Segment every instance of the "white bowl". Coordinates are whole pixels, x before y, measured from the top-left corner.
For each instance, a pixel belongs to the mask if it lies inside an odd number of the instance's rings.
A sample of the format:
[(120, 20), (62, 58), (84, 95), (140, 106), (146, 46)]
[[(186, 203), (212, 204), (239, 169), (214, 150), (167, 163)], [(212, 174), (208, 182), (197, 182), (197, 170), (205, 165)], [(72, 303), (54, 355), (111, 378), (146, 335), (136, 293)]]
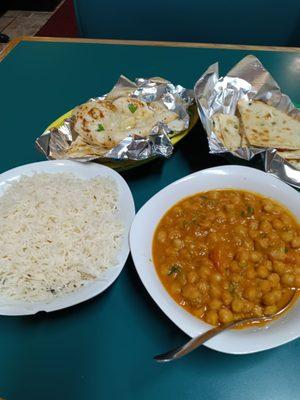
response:
[[(200, 171), (185, 177), (171, 184), (156, 194), (140, 209), (135, 218), (130, 231), (130, 244), (133, 260), (138, 273), (146, 289), (164, 313), (183, 331), (192, 338), (212, 328), (210, 326), (190, 314), (177, 304), (167, 292), (159, 279), (152, 261), (152, 241), (155, 228), (162, 217), (171, 206), (183, 198), (203, 191), (226, 188), (242, 189), (256, 192), (265, 196), (270, 197), (282, 203), (300, 220), (300, 197), (297, 191), (273, 176), (252, 168), (237, 166), (221, 166)], [(212, 349), (231, 354), (243, 354), (252, 353), (272, 348), (288, 342), (300, 336), (300, 302), (282, 317), (272, 323), (267, 327), (238, 330), (231, 330), (223, 333), (208, 341), (205, 345)]]
[(119, 194), (119, 217), (123, 222), (125, 229), (124, 237), (118, 257), (118, 264), (108, 269), (103, 273), (102, 277), (73, 292), (49, 301), (31, 302), (22, 302), (0, 301), (0, 315), (28, 315), (37, 313), (39, 311), (45, 311), (49, 312), (69, 307), (87, 300), (101, 293), (113, 283), (123, 269), (129, 253), (129, 245), (128, 240), (129, 230), (135, 214), (135, 208), (133, 198), (130, 190), (126, 182), (117, 172), (112, 169), (96, 163), (83, 163), (65, 160), (54, 160), (34, 163), (12, 169), (0, 175), (0, 197), (4, 192), (7, 184), (19, 179), (23, 175), (31, 176), (35, 173), (72, 173), (76, 176), (82, 179), (89, 179), (100, 176), (110, 177), (117, 183)]

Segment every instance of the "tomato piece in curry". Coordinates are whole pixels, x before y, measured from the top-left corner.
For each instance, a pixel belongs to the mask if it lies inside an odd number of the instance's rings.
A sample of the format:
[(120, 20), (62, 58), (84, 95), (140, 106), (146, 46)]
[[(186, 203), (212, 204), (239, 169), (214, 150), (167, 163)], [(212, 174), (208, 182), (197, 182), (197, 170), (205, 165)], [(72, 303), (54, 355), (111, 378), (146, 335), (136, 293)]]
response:
[(269, 316), (281, 310), (290, 300), (300, 285), (300, 227), (294, 216), (283, 206), (274, 200), (263, 197), (255, 193), (237, 190), (213, 190), (184, 198), (167, 211), (157, 226), (153, 240), (153, 260), (160, 279), (166, 289), (176, 302), (195, 316), (212, 325), (216, 326), (247, 317)]

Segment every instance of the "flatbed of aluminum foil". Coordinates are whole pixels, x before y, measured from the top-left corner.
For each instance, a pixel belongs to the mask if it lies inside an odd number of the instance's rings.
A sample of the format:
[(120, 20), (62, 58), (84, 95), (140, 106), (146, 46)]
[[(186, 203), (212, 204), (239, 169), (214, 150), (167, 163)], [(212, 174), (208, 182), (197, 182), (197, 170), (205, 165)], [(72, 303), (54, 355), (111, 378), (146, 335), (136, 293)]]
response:
[[(85, 155), (82, 157), (67, 157), (66, 152), (70, 146), (76, 139), (79, 136), (73, 128), (75, 120), (71, 117), (64, 120), (61, 126), (47, 130), (36, 140), (36, 147), (49, 159), (71, 159), (82, 162), (102, 159), (109, 160), (143, 160), (155, 156), (169, 157), (173, 151), (173, 146), (170, 138), (181, 132), (172, 132), (169, 127), (161, 121), (153, 126), (148, 136), (129, 135), (116, 146), (108, 151), (102, 156)], [(88, 101), (107, 100), (114, 100), (120, 97), (127, 96), (147, 102), (161, 101), (169, 110), (178, 114), (179, 120), (183, 122), (184, 130), (188, 129), (190, 120), (188, 109), (194, 100), (194, 95), (193, 90), (186, 89), (179, 85), (174, 85), (170, 82), (162, 78), (148, 78), (150, 79), (138, 78), (134, 83), (132, 81), (121, 75), (118, 81), (109, 93), (100, 97), (91, 99)]]
[(264, 160), (265, 171), (281, 179), (287, 183), (300, 189), (300, 171), (294, 167), (278, 155), (275, 149), (266, 148), (244, 147), (231, 152), (219, 141), (213, 130), (212, 117), (215, 113), (221, 113), (231, 115), (235, 115), (238, 100), (259, 100), (264, 102), (295, 118), (300, 120), (300, 110), (295, 107), (289, 97), (281, 92), (280, 87), (270, 74), (256, 57), (252, 55), (248, 55), (232, 68), (225, 77), (219, 77), (219, 72), (218, 63), (211, 65), (195, 84), (194, 92), (201, 121), (207, 133), (209, 148), (212, 154), (228, 153), (245, 160), (250, 160), (257, 154), (261, 154)]

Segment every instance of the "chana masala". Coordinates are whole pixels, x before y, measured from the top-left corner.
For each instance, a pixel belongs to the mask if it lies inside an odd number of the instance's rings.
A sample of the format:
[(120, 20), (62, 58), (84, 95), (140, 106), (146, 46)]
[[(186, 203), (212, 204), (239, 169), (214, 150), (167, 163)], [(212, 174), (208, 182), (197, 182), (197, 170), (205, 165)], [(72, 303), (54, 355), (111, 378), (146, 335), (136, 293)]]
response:
[(153, 240), (153, 260), (159, 276), (165, 288), (177, 303), (195, 316), (212, 325), (219, 325), (243, 318), (252, 317), (269, 316), (284, 308), (289, 302), (300, 285), (300, 227), (296, 219), (284, 206), (273, 200), (251, 192), (236, 190), (213, 190), (185, 198), (169, 209), (158, 224)]

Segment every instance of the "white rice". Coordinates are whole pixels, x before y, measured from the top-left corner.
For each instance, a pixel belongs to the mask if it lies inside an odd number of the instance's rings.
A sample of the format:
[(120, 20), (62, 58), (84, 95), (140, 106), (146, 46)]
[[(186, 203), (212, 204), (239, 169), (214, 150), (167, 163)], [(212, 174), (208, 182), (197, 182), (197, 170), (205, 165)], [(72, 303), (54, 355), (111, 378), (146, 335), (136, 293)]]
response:
[(90, 281), (102, 277), (105, 269), (117, 265), (117, 257), (121, 244), (124, 230), (123, 225), (118, 218), (118, 194), (116, 182), (109, 178), (96, 178), (88, 180), (82, 180), (69, 173), (53, 174), (40, 173), (30, 177), (23, 176), (18, 182), (11, 183), (0, 200), (0, 297), (13, 300), (34, 301), (47, 300), (73, 291)]

